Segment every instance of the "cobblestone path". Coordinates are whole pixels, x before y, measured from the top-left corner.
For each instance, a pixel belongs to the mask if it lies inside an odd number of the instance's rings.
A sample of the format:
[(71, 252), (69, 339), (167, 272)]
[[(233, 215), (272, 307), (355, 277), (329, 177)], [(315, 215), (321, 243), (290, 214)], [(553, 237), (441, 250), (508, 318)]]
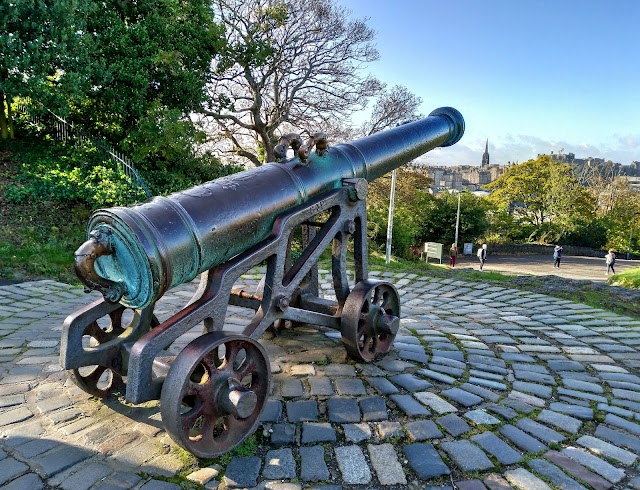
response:
[[(132, 407), (116, 399), (96, 400), (69, 383), (58, 362), (61, 326), (66, 315), (97, 297), (63, 284), (45, 280), (0, 287), (0, 485), (7, 489), (180, 489), (168, 479), (179, 474), (208, 488), (322, 489), (359, 488), (525, 489), (640, 488), (638, 457), (640, 446), (640, 321), (551, 297), (478, 284), (400, 274), (382, 274), (397, 285), (403, 302), (401, 330), (389, 355), (377, 362), (362, 365), (347, 359), (337, 331), (311, 328), (284, 331), (274, 339), (261, 339), (272, 365), (272, 392), (256, 435), (257, 446), (253, 454), (223, 459), (190, 472), (184, 471), (187, 459), (163, 430), (157, 402)], [(170, 291), (155, 309), (161, 321), (183, 306), (194, 291), (194, 283)], [(246, 310), (229, 308), (228, 329), (240, 332), (250, 316)], [(171, 349), (175, 353), (200, 334), (198, 329), (181, 337)], [(243, 287), (253, 288), (259, 275), (243, 277)], [(326, 274), (322, 288), (331, 289)]]

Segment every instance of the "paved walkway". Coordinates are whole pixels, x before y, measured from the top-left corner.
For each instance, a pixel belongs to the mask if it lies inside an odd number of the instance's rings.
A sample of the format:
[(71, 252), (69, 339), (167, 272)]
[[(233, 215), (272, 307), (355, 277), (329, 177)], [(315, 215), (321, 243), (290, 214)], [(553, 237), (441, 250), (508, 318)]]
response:
[[(490, 255), (484, 266), (486, 271), (496, 271), (516, 275), (526, 274), (531, 275), (554, 275), (565, 278), (603, 282), (607, 280), (606, 267), (604, 258), (577, 256), (563, 256), (560, 269), (553, 268), (553, 259), (548, 255)], [(479, 268), (478, 259), (474, 256), (460, 256), (456, 268)], [(625, 260), (620, 258), (616, 261), (615, 269), (618, 273), (633, 267), (640, 267), (640, 260)], [(448, 257), (443, 259), (443, 263), (448, 263)]]
[[(96, 297), (51, 280), (0, 286), (0, 487), (10, 489), (62, 488), (67, 490), (139, 488), (147, 490), (181, 488), (168, 478), (179, 474), (208, 488), (321, 489), (359, 488), (522, 489), (640, 488), (638, 457), (640, 446), (640, 321), (542, 295), (479, 284), (398, 274), (388, 276), (399, 288), (403, 303), (402, 327), (390, 354), (374, 364), (357, 364), (347, 359), (337, 332), (311, 329), (287, 331), (273, 340), (261, 339), (269, 355), (273, 373), (272, 393), (256, 436), (255, 454), (232, 457), (219, 465), (203, 462), (199, 471), (183, 471), (188, 459), (164, 433), (157, 402), (131, 407), (111, 398), (103, 402), (89, 396), (70, 383), (58, 363), (60, 330), (65, 316)], [(191, 284), (170, 291), (156, 308), (161, 321), (189, 298), (195, 286)], [(229, 309), (228, 326), (240, 330), (248, 317), (239, 309)], [(192, 331), (177, 342), (174, 352), (200, 334)], [(242, 278), (247, 289), (256, 286), (256, 276)]]

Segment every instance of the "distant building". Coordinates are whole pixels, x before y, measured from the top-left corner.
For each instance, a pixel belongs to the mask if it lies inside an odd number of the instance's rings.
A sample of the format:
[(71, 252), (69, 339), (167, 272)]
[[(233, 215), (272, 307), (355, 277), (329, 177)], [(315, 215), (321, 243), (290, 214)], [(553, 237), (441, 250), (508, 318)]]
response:
[(430, 190), (433, 194), (450, 190), (459, 190), (478, 191), (482, 186), (494, 181), (507, 171), (510, 165), (500, 165), (490, 164), (490, 157), (487, 139), (480, 166), (467, 165), (457, 166), (429, 166), (423, 169), (433, 181)]
[(486, 144), (485, 151), (482, 157), (481, 167), (485, 167), (489, 166), (489, 161), (490, 161), (488, 149), (488, 140), (487, 138)]

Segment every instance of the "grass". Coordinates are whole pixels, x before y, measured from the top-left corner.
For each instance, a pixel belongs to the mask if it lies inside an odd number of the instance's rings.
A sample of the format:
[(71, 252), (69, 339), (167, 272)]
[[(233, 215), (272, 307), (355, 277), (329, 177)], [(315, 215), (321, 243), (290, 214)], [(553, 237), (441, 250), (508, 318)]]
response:
[(608, 282), (613, 285), (622, 286), (628, 288), (632, 288), (636, 289), (640, 288), (640, 267), (635, 267), (624, 271), (614, 275), (610, 278)]
[(71, 284), (79, 284), (73, 269), (73, 253), (85, 239), (85, 227), (89, 212), (86, 208), (79, 206), (71, 208), (53, 203), (44, 203), (36, 205), (11, 205), (10, 212), (0, 214), (0, 278), (11, 280), (26, 280), (48, 278)]

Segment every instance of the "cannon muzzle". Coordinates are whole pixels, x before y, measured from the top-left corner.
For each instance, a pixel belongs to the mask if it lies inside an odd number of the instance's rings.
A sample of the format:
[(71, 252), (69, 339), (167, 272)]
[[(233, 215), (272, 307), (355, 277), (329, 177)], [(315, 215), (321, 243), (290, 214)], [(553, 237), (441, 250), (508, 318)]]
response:
[(343, 187), (345, 180), (364, 179), (370, 182), (435, 148), (454, 145), (464, 134), (464, 119), (458, 111), (447, 106), (435, 110), (426, 118), (387, 130), (349, 143), (340, 144), (310, 155), (303, 164), (298, 157), (281, 164), (269, 164), (215, 180), (165, 197), (160, 196), (131, 207), (117, 207), (95, 211), (88, 222), (88, 241), (76, 253), (76, 271), (86, 287), (98, 290), (109, 300), (133, 308), (144, 308), (157, 300), (171, 287), (190, 281), (200, 273), (221, 264), (269, 237), (276, 219), (282, 214), (323, 194)]

